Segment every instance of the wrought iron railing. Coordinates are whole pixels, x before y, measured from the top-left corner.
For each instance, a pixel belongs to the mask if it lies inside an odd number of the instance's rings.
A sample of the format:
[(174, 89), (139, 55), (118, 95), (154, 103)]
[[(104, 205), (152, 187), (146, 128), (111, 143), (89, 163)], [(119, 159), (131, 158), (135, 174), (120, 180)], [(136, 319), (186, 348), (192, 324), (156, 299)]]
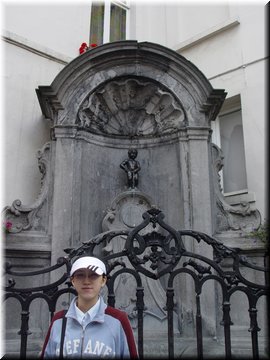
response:
[[(250, 328), (252, 353), (253, 359), (259, 359), (259, 351), (258, 334), (260, 330), (258, 323), (257, 310), (258, 299), (268, 294), (268, 269), (250, 263), (245, 256), (240, 254), (238, 249), (229, 248), (212, 237), (200, 232), (189, 230), (178, 231), (171, 227), (163, 221), (164, 215), (160, 210), (153, 208), (143, 214), (143, 222), (130, 231), (126, 230), (108, 231), (100, 234), (76, 248), (64, 249), (68, 256), (59, 258), (56, 265), (34, 272), (13, 272), (11, 263), (6, 263), (5, 270), (7, 276), (26, 277), (49, 273), (55, 270), (62, 270), (62, 276), (55, 282), (37, 287), (29, 288), (20, 288), (13, 279), (9, 277), (4, 296), (5, 300), (15, 297), (21, 306), (20, 347), (20, 358), (26, 358), (28, 338), (30, 334), (29, 323), (30, 305), (37, 298), (43, 299), (48, 305), (49, 312), (53, 317), (59, 297), (66, 293), (76, 294), (72, 287), (68, 276), (72, 261), (79, 256), (86, 254), (91, 255), (98, 255), (105, 262), (108, 272), (107, 288), (108, 292), (108, 305), (115, 306), (115, 283), (121, 274), (130, 274), (136, 281), (136, 301), (134, 310), (137, 320), (137, 336), (138, 350), (140, 358), (144, 358), (144, 316), (145, 306), (142, 276), (156, 280), (160, 279), (166, 275), (166, 303), (168, 334), (168, 357), (172, 359), (175, 355), (174, 347), (175, 343), (174, 331), (175, 279), (181, 274), (189, 274), (194, 281), (196, 301), (196, 327), (197, 357), (203, 359), (203, 332), (201, 308), (201, 295), (204, 284), (210, 280), (215, 280), (220, 284), (221, 290), (223, 318), (220, 320), (224, 330), (225, 359), (232, 358), (231, 332), (231, 297), (238, 291), (246, 295), (248, 302), (248, 309)], [(213, 248), (213, 258), (208, 258), (201, 254), (186, 250), (184, 245), (189, 240), (193, 240), (197, 243), (205, 243)], [(243, 276), (240, 267), (248, 268), (265, 274), (265, 282), (261, 284), (254, 283)], [(121, 238), (123, 245), (121, 249), (114, 252), (101, 250), (110, 247), (116, 238)], [(223, 260), (229, 258), (232, 262), (232, 270), (226, 272), (221, 264)]]

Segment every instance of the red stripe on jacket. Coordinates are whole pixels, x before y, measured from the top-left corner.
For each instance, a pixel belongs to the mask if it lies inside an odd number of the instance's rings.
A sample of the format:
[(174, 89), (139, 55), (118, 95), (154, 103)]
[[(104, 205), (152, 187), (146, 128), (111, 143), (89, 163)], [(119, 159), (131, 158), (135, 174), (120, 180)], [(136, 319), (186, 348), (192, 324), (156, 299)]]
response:
[(40, 358), (43, 359), (45, 350), (50, 337), (51, 329), (53, 325), (54, 321), (55, 321), (64, 317), (67, 311), (66, 310), (62, 310), (58, 312), (53, 316), (53, 317), (49, 328), (44, 342)]
[(135, 341), (133, 331), (132, 329), (126, 313), (118, 309), (108, 306), (105, 310), (105, 314), (109, 315), (119, 320), (120, 321), (126, 336), (128, 344), (131, 359), (137, 359), (138, 355)]

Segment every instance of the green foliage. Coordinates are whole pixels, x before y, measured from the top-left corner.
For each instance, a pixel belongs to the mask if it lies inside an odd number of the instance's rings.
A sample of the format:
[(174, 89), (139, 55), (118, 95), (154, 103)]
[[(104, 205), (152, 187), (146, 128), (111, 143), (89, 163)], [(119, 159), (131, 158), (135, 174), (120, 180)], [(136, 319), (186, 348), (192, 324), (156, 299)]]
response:
[(266, 243), (267, 241), (268, 243), (269, 235), (269, 225), (267, 221), (263, 221), (265, 222), (261, 224), (258, 229), (254, 230), (249, 234), (251, 238), (252, 237), (257, 238), (262, 241)]

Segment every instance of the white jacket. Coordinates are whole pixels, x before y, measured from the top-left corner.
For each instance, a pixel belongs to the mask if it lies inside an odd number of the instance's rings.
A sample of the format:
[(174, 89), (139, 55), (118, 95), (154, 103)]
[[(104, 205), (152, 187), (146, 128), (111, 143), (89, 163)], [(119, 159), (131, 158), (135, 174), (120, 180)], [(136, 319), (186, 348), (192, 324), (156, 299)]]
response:
[(76, 297), (71, 303), (67, 313), (61, 311), (55, 314), (47, 334), (42, 353), (42, 358), (54, 358), (59, 357), (60, 351), (60, 346), (62, 323), (63, 316), (66, 316), (67, 320), (66, 327), (63, 350), (63, 357), (72, 358), (96, 358), (100, 357), (117, 358), (138, 358), (137, 353), (136, 346), (132, 330), (126, 313), (117, 309), (107, 306), (101, 297), (99, 309), (95, 317), (83, 326), (78, 321), (75, 308)]

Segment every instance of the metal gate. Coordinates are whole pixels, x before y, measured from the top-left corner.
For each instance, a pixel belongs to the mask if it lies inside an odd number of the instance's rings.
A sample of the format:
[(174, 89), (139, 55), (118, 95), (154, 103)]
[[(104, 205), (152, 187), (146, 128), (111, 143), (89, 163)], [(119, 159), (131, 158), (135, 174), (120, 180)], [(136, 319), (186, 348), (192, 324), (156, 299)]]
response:
[[(153, 208), (143, 214), (143, 221), (131, 231), (123, 230), (107, 231), (96, 236), (76, 249), (64, 249), (68, 256), (59, 258), (56, 265), (38, 271), (30, 272), (16, 272), (12, 270), (12, 264), (5, 263), (5, 272), (7, 276), (30, 277), (62, 270), (62, 276), (52, 283), (33, 288), (22, 289), (12, 278), (8, 278), (8, 283), (4, 290), (4, 299), (16, 298), (21, 306), (20, 349), (20, 358), (27, 358), (27, 345), (30, 334), (29, 323), (30, 305), (37, 298), (43, 299), (47, 303), (49, 313), (53, 316), (60, 296), (66, 293), (76, 294), (72, 287), (68, 276), (72, 261), (80, 255), (98, 255), (105, 262), (108, 272), (107, 288), (108, 292), (108, 305), (115, 306), (115, 295), (114, 288), (116, 280), (122, 274), (127, 273), (134, 277), (136, 284), (136, 302), (134, 310), (137, 320), (138, 335), (137, 340), (138, 350), (140, 358), (144, 358), (144, 313), (145, 307), (142, 275), (156, 280), (166, 276), (166, 299), (168, 347), (168, 358), (175, 358), (174, 315), (175, 279), (181, 274), (185, 273), (190, 275), (194, 282), (196, 306), (195, 322), (196, 328), (197, 357), (203, 360), (204, 337), (202, 324), (201, 303), (201, 295), (203, 287), (210, 279), (216, 281), (220, 284), (222, 296), (222, 318), (220, 324), (224, 329), (225, 358), (229, 360), (232, 356), (231, 335), (231, 296), (237, 292), (245, 293), (248, 301), (248, 314), (250, 325), (249, 331), (253, 359), (259, 359), (259, 351), (258, 334), (260, 330), (257, 315), (258, 310), (257, 305), (259, 299), (268, 293), (268, 269), (250, 263), (245, 256), (240, 254), (239, 250), (230, 248), (204, 233), (188, 230), (176, 230), (164, 222), (164, 215), (159, 209)], [(213, 258), (208, 258), (198, 253), (187, 251), (184, 245), (188, 241), (193, 241), (211, 246), (213, 250)], [(256, 284), (245, 278), (240, 270), (240, 266), (265, 273), (265, 284)], [(120, 235), (123, 240), (123, 247), (121, 251), (111, 254), (104, 254), (102, 249), (113, 242)], [(232, 269), (226, 272), (222, 266), (222, 261), (230, 257), (232, 264)]]

